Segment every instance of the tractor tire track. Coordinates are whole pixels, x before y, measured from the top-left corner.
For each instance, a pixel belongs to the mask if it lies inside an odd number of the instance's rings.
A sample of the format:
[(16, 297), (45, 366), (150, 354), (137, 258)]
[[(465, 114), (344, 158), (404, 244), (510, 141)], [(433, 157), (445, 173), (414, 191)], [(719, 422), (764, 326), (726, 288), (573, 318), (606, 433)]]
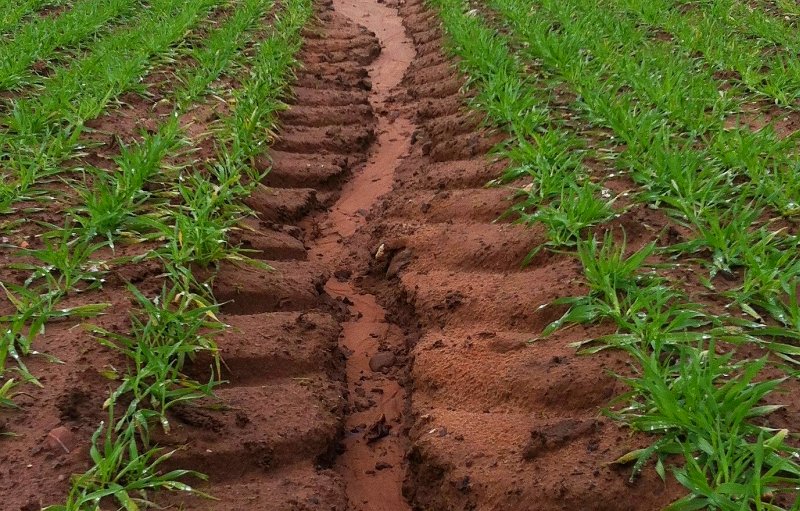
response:
[(546, 241), (543, 231), (497, 220), (512, 203), (512, 188), (486, 188), (484, 184), (502, 172), (504, 164), (486, 155), (505, 135), (483, 129), (480, 115), (467, 109), (464, 81), (445, 52), (438, 19), (420, 0), (334, 0), (320, 5), (318, 25), (308, 31), (292, 101), (276, 143), (260, 165), (273, 169), (248, 204), (260, 214), (240, 236), (243, 244), (276, 269), (275, 273), (234, 265), (222, 267), (213, 288), (233, 329), (219, 339), (229, 384), (218, 392), (227, 408), (220, 412), (191, 411), (178, 416), (175, 443), (190, 446), (176, 457), (176, 465), (209, 473), (211, 483), (201, 488), (221, 500), (183, 500), (191, 509), (262, 509), (382, 511), (543, 510), (653, 510), (676, 495), (674, 485), (661, 483), (650, 470), (628, 485), (628, 469), (607, 463), (640, 444), (617, 425), (601, 418), (600, 410), (624, 388), (609, 372), (625, 370), (625, 358), (615, 353), (580, 358), (568, 344), (593, 334), (579, 327), (530, 344), (529, 340), (564, 311), (545, 306), (555, 298), (580, 292), (580, 269), (571, 257), (542, 251), (526, 269), (519, 265), (530, 249)]

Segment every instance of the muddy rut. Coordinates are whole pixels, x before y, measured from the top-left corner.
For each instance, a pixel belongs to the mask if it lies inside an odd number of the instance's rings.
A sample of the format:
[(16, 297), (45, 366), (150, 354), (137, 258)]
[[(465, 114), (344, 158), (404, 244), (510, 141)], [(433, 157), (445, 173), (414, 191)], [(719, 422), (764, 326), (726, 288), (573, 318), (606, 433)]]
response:
[(420, 0), (325, 0), (318, 5), (318, 20), (307, 32), (297, 79), (279, 136), (263, 166), (273, 166), (262, 188), (248, 202), (259, 215), (239, 234), (242, 243), (277, 271), (231, 265), (221, 268), (213, 289), (232, 328), (219, 341), (228, 383), (218, 393), (225, 405), (179, 411), (176, 430), (166, 442), (189, 447), (176, 455), (176, 465), (208, 473), (211, 482), (200, 487), (220, 500), (164, 498), (164, 504), (181, 502), (190, 509), (245, 509), (367, 511), (449, 510), (656, 509), (674, 497), (674, 489), (647, 475), (627, 485), (627, 469), (612, 468), (607, 462), (638, 445), (628, 434), (600, 417), (599, 410), (622, 388), (607, 372), (625, 367), (619, 356), (578, 357), (567, 344), (590, 334), (580, 327), (537, 343), (527, 342), (562, 312), (543, 306), (555, 298), (576, 292), (579, 269), (570, 257), (543, 252), (525, 269), (519, 265), (530, 249), (545, 240), (542, 232), (497, 220), (511, 204), (512, 190), (483, 186), (502, 171), (504, 164), (486, 155), (504, 135), (482, 130), (480, 117), (466, 108), (464, 81), (444, 51), (438, 19)]
[[(407, 395), (394, 374), (388, 374), (397, 361), (397, 353), (405, 352), (406, 336), (399, 326), (387, 320), (387, 313), (377, 302), (376, 297), (361, 289), (351, 279), (351, 269), (341, 269), (324, 285), (327, 294), (350, 306), (350, 318), (343, 323), (339, 346), (347, 356), (346, 373), (349, 413), (346, 419), (342, 454), (337, 462), (337, 468), (344, 478), (348, 509), (355, 511), (401, 511), (409, 508), (402, 495), (402, 484), (405, 477), (403, 459), (407, 448), (405, 436), (401, 433), (404, 425), (403, 416)], [(402, 116), (390, 115), (392, 97), (414, 56), (414, 50), (396, 11), (382, 4), (341, 0), (333, 0), (335, 12), (373, 33), (381, 46), (381, 53), (367, 69), (371, 87), (369, 102), (376, 117), (375, 140), (369, 151), (368, 160), (343, 187), (339, 199), (317, 221), (321, 233), (310, 252), (311, 258), (333, 268), (346, 266), (348, 240), (366, 223), (365, 213), (375, 205), (379, 197), (391, 191), (394, 173), (400, 159), (408, 150), (412, 129), (410, 120)]]

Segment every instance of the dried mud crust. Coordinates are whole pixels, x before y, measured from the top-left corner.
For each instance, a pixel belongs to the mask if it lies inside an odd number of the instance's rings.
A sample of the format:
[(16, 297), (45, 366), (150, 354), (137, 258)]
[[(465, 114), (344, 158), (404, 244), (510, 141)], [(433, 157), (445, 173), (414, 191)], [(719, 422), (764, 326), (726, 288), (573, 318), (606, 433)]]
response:
[(630, 467), (614, 468), (607, 463), (641, 444), (625, 430), (600, 416), (600, 409), (624, 389), (608, 372), (624, 370), (626, 363), (623, 356), (611, 353), (588, 357), (578, 357), (568, 343), (597, 333), (578, 327), (533, 344), (527, 341), (564, 311), (542, 306), (556, 297), (580, 292), (580, 269), (574, 260), (564, 255), (542, 253), (524, 270), (519, 264), (526, 253), (544, 240), (543, 232), (496, 220), (510, 205), (511, 189), (487, 189), (482, 186), (501, 171), (503, 163), (490, 160), (485, 154), (502, 136), (479, 129), (479, 119), (464, 108), (463, 81), (443, 51), (438, 19), (419, 0), (405, 0), (398, 8), (418, 53), (404, 80), (405, 93), (398, 96), (397, 109), (416, 111), (411, 150), (395, 172), (394, 188), (369, 215), (371, 271), (368, 284), (395, 316), (421, 332), (420, 340), (410, 349), (410, 437), (409, 468), (404, 491), (413, 508), (426, 511), (591, 509), (598, 510), (658, 510), (682, 493), (674, 482), (663, 483), (651, 469), (633, 483), (628, 483)]

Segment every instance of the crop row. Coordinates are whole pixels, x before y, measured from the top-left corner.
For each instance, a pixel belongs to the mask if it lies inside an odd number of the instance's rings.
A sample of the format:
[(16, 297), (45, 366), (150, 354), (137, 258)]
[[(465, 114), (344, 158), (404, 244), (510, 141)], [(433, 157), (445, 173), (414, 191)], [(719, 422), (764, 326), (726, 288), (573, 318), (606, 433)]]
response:
[(106, 26), (109, 21), (119, 17), (123, 18), (143, 7), (133, 0), (85, 0), (77, 3), (61, 16), (38, 18), (24, 25), (14, 32), (14, 37), (0, 45), (0, 90), (16, 89), (30, 81), (33, 76), (31, 65), (41, 59), (48, 59), (56, 49), (67, 48), (91, 36)]
[[(97, 313), (98, 307), (73, 309), (57, 307), (58, 302), (82, 280), (98, 280), (93, 276), (97, 271), (78, 271), (84, 268), (93, 268), (88, 262), (89, 256), (101, 247), (88, 236), (76, 241), (56, 230), (53, 234), (44, 236), (45, 249), (29, 254), (44, 264), (23, 287), (6, 286), (6, 293), (18, 312), (3, 319), (10, 324), (2, 353), (7, 352), (22, 362), (18, 355), (28, 353), (33, 340), (44, 324), (55, 317), (80, 316)], [(8, 172), (6, 185), (11, 192), (5, 196), (7, 209), (1, 213), (13, 213), (12, 204), (26, 198), (13, 194), (20, 191), (36, 191), (37, 178), (60, 173), (65, 170), (60, 164), (84, 143), (81, 138), (83, 122), (96, 116), (100, 111), (71, 123), (63, 121), (69, 117), (70, 105), (61, 105), (40, 95), (27, 103), (19, 102), (15, 106), (20, 112), (27, 108), (42, 121), (40, 127), (14, 125), (11, 119), (6, 119), (7, 129), (0, 134), (0, 141), (9, 141), (7, 157), (2, 163), (4, 172)], [(143, 180), (142, 176), (153, 172), (160, 159), (157, 155), (164, 154), (170, 149), (167, 142), (160, 140), (144, 144), (144, 150), (124, 148), (116, 162), (123, 171), (120, 181)], [(186, 31), (199, 17), (196, 11), (190, 19), (182, 15), (174, 26), (164, 26), (165, 32), (171, 28), (180, 34), (151, 44), (157, 44), (160, 52), (169, 52), (169, 46), (184, 36)], [(35, 280), (46, 277), (40, 273), (53, 273), (47, 292), (32, 292), (29, 285)], [(63, 97), (67, 101), (74, 97), (68, 86), (59, 90), (59, 85), (51, 82), (48, 89), (54, 97)], [(129, 84), (139, 79), (149, 65), (148, 57), (156, 53), (145, 52), (139, 73), (128, 77)], [(176, 14), (165, 4), (166, 11), (152, 13), (151, 23), (163, 23), (167, 14)], [(59, 147), (62, 152), (58, 158), (50, 158), (42, 149)], [(132, 29), (138, 38), (150, 37), (147, 31), (153, 27), (145, 23), (142, 32)], [(110, 50), (101, 56), (107, 61), (121, 60)], [(103, 194), (85, 192), (83, 196), (102, 201)], [(102, 82), (100, 69), (96, 74), (89, 74), (88, 78)], [(37, 100), (39, 106), (48, 103), (50, 108), (42, 111), (31, 104)], [(104, 84), (113, 87), (115, 82), (110, 81)], [(22, 367), (26, 378), (31, 377)], [(31, 155), (32, 159), (25, 158), (23, 154)], [(77, 215), (77, 223), (84, 217)], [(70, 69), (75, 76), (79, 73)]]
[(219, 0), (204, 0), (199, 2), (156, 0), (136, 24), (101, 40), (92, 53), (53, 74), (35, 96), (15, 100), (10, 113), (0, 121), (7, 129), (0, 133), (0, 161), (3, 167), (3, 183), (0, 187), (0, 214), (12, 211), (19, 202), (34, 201), (43, 194), (38, 183), (61, 172), (63, 162), (73, 157), (82, 149), (81, 138), (87, 120), (95, 118), (105, 110), (113, 100), (123, 93), (140, 87), (140, 80), (147, 72), (154, 58), (164, 58), (172, 52), (172, 48)]
[(57, 7), (67, 3), (69, 0), (23, 0), (16, 2), (9, 1), (1, 3), (2, 13), (0, 13), (0, 34), (5, 34), (16, 29), (25, 18), (45, 7)]
[[(550, 59), (553, 50), (567, 56), (579, 46), (596, 44), (586, 38), (570, 38), (565, 31), (558, 35), (548, 32), (547, 23), (553, 22), (553, 17), (541, 16), (534, 22), (520, 24), (518, 16), (527, 10), (521, 2), (495, 4), (504, 11), (522, 41), (528, 45), (524, 51), (527, 56), (541, 59), (582, 98), (575, 108), (586, 113), (587, 121), (607, 127), (626, 144), (626, 149), (617, 162), (619, 169), (628, 173), (643, 190), (639, 199), (664, 208), (680, 223), (694, 229), (692, 238), (671, 248), (673, 252), (691, 254), (711, 254), (709, 265), (711, 278), (720, 272), (731, 275), (735, 268), (744, 269), (744, 280), (740, 292), (732, 291), (737, 304), (758, 319), (753, 310), (754, 304), (762, 307), (778, 322), (789, 329), (797, 328), (798, 311), (791, 300), (798, 275), (796, 258), (785, 256), (797, 248), (798, 238), (781, 228), (779, 219), (761, 220), (775, 210), (789, 218), (796, 213), (798, 193), (796, 182), (798, 167), (794, 137), (779, 140), (768, 130), (751, 133), (743, 127), (733, 130), (721, 130), (701, 139), (682, 140), (662, 121), (670, 115), (662, 108), (654, 107), (647, 110), (639, 103), (614, 92), (627, 87), (629, 96), (637, 92), (635, 72), (624, 78), (608, 78), (604, 68), (577, 64), (568, 58)], [(579, 12), (595, 8), (590, 6), (566, 6), (562, 3), (542, 2), (542, 15), (548, 7), (556, 11), (555, 20), (562, 23), (568, 14), (561, 8)], [(663, 91), (676, 102), (685, 91), (677, 87)], [(592, 21), (603, 14), (595, 10)], [(604, 88), (611, 81), (613, 89)]]
[[(674, 41), (653, 40), (639, 25), (622, 15), (623, 7), (646, 2), (622, 2), (490, 0), (487, 4), (507, 30), (507, 37), (458, 0), (433, 0), (475, 93), (474, 104), (513, 136), (496, 150), (511, 162), (500, 183), (530, 178), (514, 211), (523, 222), (545, 225), (553, 248), (573, 248), (583, 267), (589, 294), (556, 301), (569, 311), (542, 333), (546, 336), (571, 323), (600, 323), (614, 327), (615, 333), (575, 345), (585, 354), (612, 348), (628, 351), (636, 369), (622, 378), (630, 389), (608, 413), (639, 431), (656, 435), (649, 447), (623, 456), (618, 462), (635, 462), (634, 476), (653, 458), (657, 472), (665, 478), (668, 459), (678, 454), (683, 461), (672, 467), (673, 475), (691, 492), (669, 509), (782, 509), (782, 493), (791, 496), (800, 479), (800, 469), (785, 430), (770, 430), (754, 420), (778, 409), (761, 401), (781, 383), (759, 375), (769, 360), (789, 360), (784, 369), (794, 375), (798, 321), (798, 240), (791, 230), (798, 194), (791, 189), (799, 174), (793, 138), (782, 140), (768, 129), (753, 133), (742, 127), (725, 131), (722, 120), (746, 101), (739, 90), (719, 91), (709, 68)], [(690, 233), (678, 243), (629, 248), (614, 219), (642, 205), (666, 210), (672, 223)], [(699, 265), (709, 274), (699, 279), (713, 295), (719, 273), (737, 282), (723, 294), (752, 318), (730, 313), (715, 314), (696, 296), (690, 296), (669, 278), (678, 267)], [(636, 184), (630, 205), (618, 206), (603, 183), (621, 173)], [(731, 346), (746, 343), (761, 344), (777, 356), (750, 361), (735, 357)], [(567, 90), (574, 94), (568, 123), (557, 110), (554, 96), (546, 91)], [(588, 163), (590, 157), (603, 159), (606, 173), (599, 175)], [(602, 141), (584, 135), (599, 126), (610, 134)], [(603, 224), (604, 235), (591, 228)]]
[[(249, 261), (226, 237), (248, 210), (240, 203), (259, 183), (261, 176), (252, 170), (251, 159), (262, 152), (272, 133), (301, 43), (300, 31), (311, 15), (310, 0), (288, 3), (277, 15), (264, 40), (259, 35), (261, 23), (272, 8), (273, 0), (240, 0), (231, 13), (185, 56), (191, 64), (176, 71), (176, 85), (171, 95), (172, 113), (161, 117), (158, 126), (133, 144), (122, 146), (111, 171), (86, 166), (83, 181), (68, 181), (78, 202), (70, 211), (66, 223), (40, 235), (44, 247), (19, 251), (22, 258), (33, 262), (19, 265), (32, 273), (23, 286), (3, 286), (17, 312), (1, 319), (8, 327), (0, 349), (1, 370), (8, 355), (16, 360), (23, 380), (37, 382), (24, 366), (25, 356), (34, 352), (34, 341), (49, 320), (65, 316), (81, 319), (100, 314), (108, 304), (91, 304), (69, 309), (59, 302), (77, 293), (86, 296), (103, 285), (105, 273), (112, 267), (154, 259), (164, 262), (165, 280), (160, 296), (150, 297), (129, 285), (135, 305), (130, 331), (123, 334), (91, 326), (92, 334), (103, 344), (128, 358), (127, 370), (114, 376), (121, 383), (104, 403), (110, 420), (98, 428), (92, 440), (92, 467), (73, 478), (65, 504), (47, 508), (53, 510), (94, 509), (109, 498), (127, 510), (148, 502), (147, 492), (159, 489), (195, 491), (182, 480), (193, 473), (182, 470), (160, 473), (160, 465), (170, 457), (151, 442), (151, 427), (169, 428), (167, 412), (172, 406), (212, 394), (217, 378), (201, 383), (183, 374), (183, 365), (202, 351), (216, 355), (213, 333), (225, 327), (217, 318), (217, 307), (208, 281), (199, 281), (191, 269), (212, 267), (223, 260)], [(99, 40), (87, 56), (58, 71), (44, 83), (41, 93), (15, 102), (2, 136), (5, 156), (3, 163), (15, 188), (7, 205), (7, 212), (31, 190), (41, 177), (67, 172), (63, 164), (82, 150), (84, 123), (102, 113), (113, 99), (126, 90), (138, 90), (137, 82), (184, 37), (218, 2), (156, 2), (129, 28), (122, 28)], [(210, 135), (216, 157), (210, 161), (194, 161), (189, 153), (200, 141), (185, 132), (186, 115), (200, 104), (211, 100), (212, 84), (227, 75), (241, 84), (236, 91), (224, 87), (213, 92), (221, 118), (213, 123)], [(136, 257), (97, 259), (121, 244), (143, 246)], [(0, 392), (0, 403), (13, 407), (15, 380), (8, 379)], [(49, 154), (35, 161), (24, 161), (24, 156), (35, 155), (43, 146)], [(23, 170), (35, 167), (26, 178)]]
[(733, 0), (717, 0), (699, 5), (697, 9), (684, 13), (680, 12), (681, 3), (669, 0), (646, 3), (627, 0), (615, 6), (618, 14), (626, 14), (675, 36), (682, 46), (690, 50), (703, 53), (709, 65), (718, 72), (734, 73), (738, 81), (749, 89), (773, 100), (780, 105), (796, 109), (800, 94), (800, 67), (795, 56), (800, 49), (800, 38), (796, 29), (777, 18)]

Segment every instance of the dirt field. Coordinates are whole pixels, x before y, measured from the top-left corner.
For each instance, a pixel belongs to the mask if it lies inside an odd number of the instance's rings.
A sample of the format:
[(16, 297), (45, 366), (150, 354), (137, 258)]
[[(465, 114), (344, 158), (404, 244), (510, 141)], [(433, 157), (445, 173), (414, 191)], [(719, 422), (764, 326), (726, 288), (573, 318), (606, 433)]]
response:
[[(213, 295), (222, 306), (219, 321), (232, 327), (216, 338), (223, 366), (216, 397), (169, 409), (170, 431), (153, 434), (158, 446), (177, 449), (165, 466), (206, 473), (208, 481), (186, 480), (213, 499), (162, 490), (148, 496), (168, 510), (441, 511), (659, 510), (687, 492), (673, 477), (662, 481), (650, 467), (631, 483), (631, 466), (609, 463), (649, 442), (600, 412), (628, 388), (610, 373), (630, 373), (629, 355), (612, 349), (587, 357), (568, 345), (611, 331), (605, 326), (574, 326), (532, 343), (537, 334), (566, 311), (552, 300), (585, 292), (582, 266), (571, 254), (542, 250), (525, 268), (520, 264), (533, 247), (547, 242), (547, 232), (500, 217), (514, 204), (514, 186), (485, 187), (509, 165), (489, 152), (508, 135), (489, 129), (480, 114), (467, 106), (466, 80), (446, 51), (439, 17), (423, 0), (319, 0), (315, 6), (315, 20), (304, 29), (298, 69), (276, 139), (257, 165), (273, 169), (246, 203), (258, 214), (231, 236), (275, 271), (224, 261), (213, 281)], [(71, 475), (88, 469), (92, 432), (109, 416), (102, 403), (115, 386), (107, 375), (127, 365), (122, 355), (98, 343), (74, 318), (49, 324), (39, 341), (58, 362), (31, 356), (26, 366), (42, 383), (17, 396), (18, 410), (0, 411), (0, 431), (14, 433), (0, 444), (0, 511), (32, 511), (64, 500)], [(154, 126), (170, 112), (158, 103), (173, 76), (166, 72), (145, 79), (146, 95), (129, 96), (124, 107), (92, 120), (94, 143), (80, 159), (102, 169), (118, 151), (117, 140), (135, 140), (141, 127)], [(66, 297), (69, 306), (101, 301), (112, 305), (91, 322), (116, 333), (126, 330), (132, 301), (126, 283), (155, 296), (164, 285), (163, 266), (152, 260), (116, 268), (89, 302), (80, 294)], [(628, 245), (641, 248), (669, 224), (665, 214), (641, 206), (613, 221), (626, 228)], [(213, 158), (214, 148), (201, 141), (220, 111), (210, 102), (181, 119), (200, 140), (198, 158)], [(29, 274), (14, 267), (17, 255), (0, 251), (0, 277), (4, 283), (23, 283)], [(773, 424), (789, 428), (798, 418), (797, 396), (785, 396)], [(186, 373), (201, 382), (210, 378), (208, 354), (187, 363)], [(36, 220), (60, 225), (65, 217), (58, 203), (32, 213)], [(6, 244), (34, 243), (41, 224), (27, 223)], [(116, 253), (138, 255), (156, 240)], [(22, 209), (6, 219), (24, 218)]]

